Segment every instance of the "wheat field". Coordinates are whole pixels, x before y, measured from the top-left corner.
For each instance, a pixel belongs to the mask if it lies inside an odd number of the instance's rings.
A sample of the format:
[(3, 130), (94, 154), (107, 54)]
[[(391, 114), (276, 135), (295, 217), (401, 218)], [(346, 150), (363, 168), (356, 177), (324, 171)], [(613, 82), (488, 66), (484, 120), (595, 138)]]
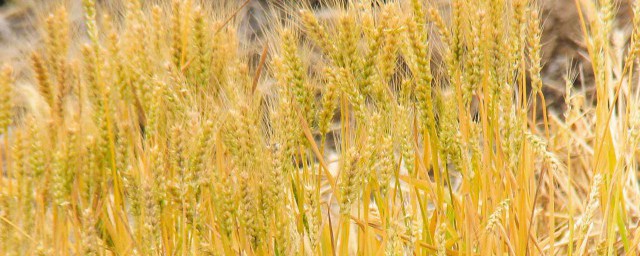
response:
[(323, 1), (332, 10), (330, 14), (305, 1), (283, 1), (263, 10), (264, 25), (252, 26), (242, 22), (252, 1), (158, 0), (54, 0), (33, 9), (34, 34), (31, 43), (1, 50), (5, 54), (0, 83), (0, 255), (550, 255), (640, 255), (640, 94), (637, 61), (640, 51), (640, 2), (632, 1), (631, 30), (624, 32), (614, 22), (620, 2), (611, 0), (574, 0), (585, 53), (593, 75), (594, 101), (579, 88), (580, 71), (569, 68), (563, 72), (561, 108), (552, 110), (545, 94), (542, 30), (545, 20), (540, 2), (532, 0), (386, 0)]

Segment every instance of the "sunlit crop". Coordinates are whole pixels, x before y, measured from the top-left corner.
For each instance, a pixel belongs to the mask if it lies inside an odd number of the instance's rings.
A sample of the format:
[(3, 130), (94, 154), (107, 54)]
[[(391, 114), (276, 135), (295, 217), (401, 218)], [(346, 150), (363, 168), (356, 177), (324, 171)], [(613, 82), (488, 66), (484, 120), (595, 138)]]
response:
[(242, 1), (147, 1), (135, 0), (107, 1), (82, 0), (82, 21), (78, 23), (68, 5), (59, 3), (40, 15), (41, 39), (22, 58), (29, 64), (26, 72), (7, 62), (0, 74), (0, 255), (589, 255), (639, 255), (640, 188), (639, 184), (640, 100), (636, 62), (640, 48), (640, 5), (635, 5), (632, 35), (625, 39), (613, 25), (614, 0), (576, 0), (588, 56), (594, 70), (597, 102), (591, 106), (573, 86), (574, 71), (566, 71), (566, 112), (548, 111), (542, 88), (541, 32), (544, 19), (535, 0), (451, 0), (448, 9), (439, 8), (429, 1), (383, 1), (361, 0), (337, 6), (331, 16), (319, 15), (307, 4), (287, 4), (268, 10), (270, 25), (263, 28), (264, 36), (249, 43), (239, 40), (239, 13), (247, 5)]

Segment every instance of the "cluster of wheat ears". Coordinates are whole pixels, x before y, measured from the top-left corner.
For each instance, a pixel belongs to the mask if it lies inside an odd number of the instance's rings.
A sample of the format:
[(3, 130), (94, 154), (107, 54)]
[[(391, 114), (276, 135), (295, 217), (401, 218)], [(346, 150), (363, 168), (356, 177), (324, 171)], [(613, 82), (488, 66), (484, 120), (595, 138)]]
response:
[(0, 255), (557, 255), (637, 255), (640, 251), (640, 192), (639, 183), (640, 101), (636, 60), (640, 51), (640, 5), (635, 4), (632, 34), (626, 37), (614, 25), (615, 4), (610, 0), (576, 0), (588, 56), (594, 70), (597, 103), (588, 105), (572, 82), (575, 72), (567, 71), (565, 113), (546, 112), (541, 71), (541, 16), (536, 2), (525, 0), (455, 0), (444, 10), (424, 1), (354, 1), (336, 9), (335, 18), (325, 19), (307, 5), (289, 5), (273, 9), (272, 23), (258, 43), (258, 54), (244, 54), (249, 47), (238, 39), (237, 14), (245, 5), (233, 2), (215, 5), (195, 0), (156, 1), (157, 5), (127, 0), (114, 13), (91, 0), (83, 0), (83, 24), (74, 27), (64, 3), (42, 17), (42, 40), (24, 55), (31, 65), (25, 73), (6, 64), (0, 73), (0, 171)]

